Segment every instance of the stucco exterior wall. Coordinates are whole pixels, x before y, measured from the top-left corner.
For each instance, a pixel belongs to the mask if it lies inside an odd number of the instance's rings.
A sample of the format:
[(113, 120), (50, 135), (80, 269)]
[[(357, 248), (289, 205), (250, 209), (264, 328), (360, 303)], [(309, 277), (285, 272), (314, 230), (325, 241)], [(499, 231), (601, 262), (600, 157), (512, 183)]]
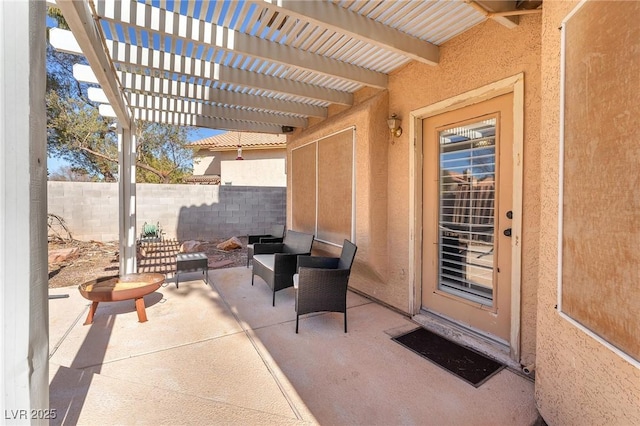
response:
[[(538, 244), (540, 198), (539, 193), (540, 169), (539, 165), (540, 155), (540, 36), (541, 16), (535, 15), (521, 17), (519, 27), (508, 29), (493, 21), (489, 20), (441, 46), (441, 62), (438, 67), (432, 67), (414, 62), (392, 75), (389, 82), (390, 100), (390, 113), (397, 113), (408, 127), (409, 112), (520, 73), (524, 73), (524, 136), (522, 273), (521, 292), (521, 363), (526, 364), (533, 362), (535, 358), (536, 297), (538, 265), (537, 250)], [(408, 163), (410, 149), (409, 132), (405, 131), (396, 143), (390, 146), (389, 157), (389, 176), (394, 176), (389, 181), (389, 228), (392, 248), (389, 253), (391, 260), (390, 275), (395, 281), (394, 286), (403, 289), (407, 287), (404, 271), (408, 270), (409, 232), (408, 222), (410, 173)]]
[[(218, 151), (201, 150), (194, 155), (193, 166), (193, 175), (221, 175), (221, 162), (226, 161), (235, 160), (237, 156), (237, 149)], [(243, 148), (242, 155), (245, 160), (280, 159), (286, 158), (286, 149), (282, 148), (274, 149), (255, 149)]]
[(541, 205), (541, 222), (546, 225), (540, 229), (540, 251), (539, 270), (536, 381), (536, 398), (539, 411), (548, 424), (569, 425), (598, 424), (621, 425), (640, 424), (640, 370), (561, 317), (555, 308), (558, 294), (558, 220), (559, 174), (560, 76), (560, 26), (564, 18), (578, 2), (545, 2), (544, 8), (542, 38), (542, 71), (545, 78), (542, 92), (541, 141), (541, 196), (544, 201)]
[[(525, 81), (523, 233), (521, 339), (521, 363), (534, 362), (538, 264), (537, 260), (540, 198), (539, 193), (540, 169), (540, 39), (541, 15), (522, 16), (516, 29), (508, 29), (490, 20), (453, 39), (441, 46), (441, 63), (435, 67), (413, 62), (392, 74), (389, 79), (388, 106), (364, 102), (351, 110), (337, 109), (329, 110), (331, 117), (301, 133), (297, 132), (289, 138), (288, 153), (292, 147), (350, 125), (356, 125), (358, 141), (357, 165), (358, 169), (357, 222), (359, 251), (357, 258), (369, 264), (368, 273), (354, 274), (350, 285), (408, 314), (414, 313), (410, 295), (414, 288), (409, 279), (409, 255), (413, 242), (410, 233), (410, 185), (411, 179), (410, 150), (414, 149), (409, 130), (409, 116), (412, 111), (523, 72)], [(398, 138), (391, 138), (385, 121), (393, 112), (403, 119), (404, 134)], [(366, 256), (375, 249), (380, 263), (370, 263)], [(361, 179), (371, 179), (380, 184), (363, 188)], [(355, 100), (372, 96), (373, 91), (365, 88)], [(367, 156), (362, 155), (367, 147), (369, 151)], [(291, 200), (288, 192), (288, 207)]]
[[(355, 190), (356, 197), (355, 242), (359, 248), (351, 275), (350, 286), (386, 302), (399, 305), (406, 304), (402, 296), (396, 297), (397, 292), (389, 284), (388, 278), (387, 203), (387, 150), (389, 132), (385, 122), (388, 109), (388, 95), (386, 91), (376, 94), (367, 93), (368, 98), (360, 97), (361, 103), (347, 111), (336, 114), (325, 121), (302, 132), (297, 132), (289, 137), (287, 149), (288, 153), (287, 217), (289, 230), (292, 226), (291, 165), (291, 150), (302, 145), (319, 139), (352, 126), (356, 127), (356, 143), (355, 166), (356, 181)], [(319, 242), (314, 242), (314, 250), (323, 251), (333, 254), (339, 253), (339, 249)]]
[(226, 160), (221, 162), (221, 172), (220, 176), (222, 185), (247, 186), (261, 186), (282, 187), (286, 186), (286, 163), (284, 158), (273, 159), (272, 157), (267, 159), (246, 159), (241, 161), (233, 160)]

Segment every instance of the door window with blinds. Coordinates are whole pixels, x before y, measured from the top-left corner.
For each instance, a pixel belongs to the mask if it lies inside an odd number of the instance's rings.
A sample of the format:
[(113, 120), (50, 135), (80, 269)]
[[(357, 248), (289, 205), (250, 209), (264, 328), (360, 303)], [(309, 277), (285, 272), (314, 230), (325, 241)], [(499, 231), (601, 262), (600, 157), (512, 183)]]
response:
[(448, 128), (438, 132), (439, 148), (439, 212), (438, 217), (439, 251), (438, 288), (442, 291), (488, 306), (493, 306), (494, 231), (496, 167), (496, 118), (491, 118), (462, 126)]

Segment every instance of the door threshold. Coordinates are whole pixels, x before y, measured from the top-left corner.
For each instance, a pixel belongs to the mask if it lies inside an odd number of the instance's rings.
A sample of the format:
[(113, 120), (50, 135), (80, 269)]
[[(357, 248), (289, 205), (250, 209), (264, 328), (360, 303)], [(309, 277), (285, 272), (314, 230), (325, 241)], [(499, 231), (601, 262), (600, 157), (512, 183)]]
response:
[(521, 365), (510, 357), (510, 348), (508, 344), (491, 338), (479, 332), (465, 327), (439, 315), (421, 309), (419, 313), (412, 317), (412, 320), (427, 329), (459, 344), (468, 347), (494, 359), (521, 374)]

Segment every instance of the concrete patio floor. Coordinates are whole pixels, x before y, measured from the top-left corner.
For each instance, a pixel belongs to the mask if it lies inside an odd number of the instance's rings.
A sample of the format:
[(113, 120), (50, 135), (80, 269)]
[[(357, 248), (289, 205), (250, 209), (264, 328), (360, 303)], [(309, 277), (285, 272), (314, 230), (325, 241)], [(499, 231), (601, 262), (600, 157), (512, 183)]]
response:
[(295, 334), (294, 292), (291, 288), (277, 293), (275, 307), (271, 307), (271, 291), (259, 277), (252, 287), (250, 269), (240, 267), (209, 271), (210, 285), (205, 284), (200, 273), (182, 274), (179, 290), (171, 278), (156, 292), (145, 297), (148, 322), (139, 324), (133, 301), (100, 303), (92, 325), (83, 325), (90, 303), (80, 295), (76, 287), (50, 289), (50, 295), (69, 294), (68, 298), (50, 299), (50, 407), (58, 412), (51, 424), (232, 424), (441, 425), (531, 425), (538, 419), (532, 381), (506, 368), (476, 388), (398, 344), (390, 338), (419, 326), (405, 316), (351, 292), (348, 296), (348, 334), (343, 333), (342, 314), (330, 313), (309, 315), (300, 319), (300, 334)]

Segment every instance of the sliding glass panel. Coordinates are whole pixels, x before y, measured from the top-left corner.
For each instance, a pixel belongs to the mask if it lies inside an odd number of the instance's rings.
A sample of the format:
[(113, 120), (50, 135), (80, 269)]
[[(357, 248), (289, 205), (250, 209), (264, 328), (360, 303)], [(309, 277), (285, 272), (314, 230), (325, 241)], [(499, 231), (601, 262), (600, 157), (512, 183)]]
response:
[(488, 306), (493, 306), (493, 297), (495, 178), (496, 162), (495, 141), (496, 118), (444, 130), (439, 132), (439, 259), (439, 290)]

